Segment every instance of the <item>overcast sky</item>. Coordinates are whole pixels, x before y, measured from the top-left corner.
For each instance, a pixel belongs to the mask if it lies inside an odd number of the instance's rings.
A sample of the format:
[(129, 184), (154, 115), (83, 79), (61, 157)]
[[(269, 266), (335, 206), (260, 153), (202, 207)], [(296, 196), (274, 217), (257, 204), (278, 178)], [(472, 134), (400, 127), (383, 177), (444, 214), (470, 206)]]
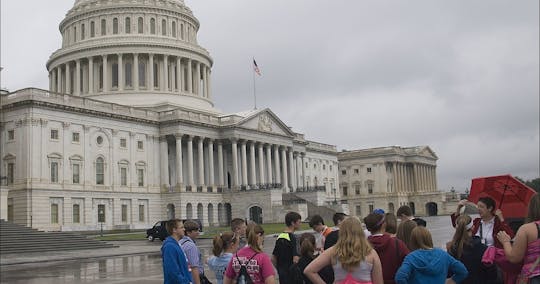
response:
[[(185, 0), (201, 23), (198, 35), (199, 42), (213, 56), (212, 89), (217, 108), (227, 112), (235, 112), (253, 108), (252, 57), (256, 59), (263, 75), (256, 80), (258, 108), (268, 107), (297, 132), (304, 133), (307, 139), (335, 145), (340, 149), (357, 149), (395, 145), (404, 146), (429, 145), (438, 155), (438, 188), (446, 191), (453, 187), (461, 192), (470, 186), (470, 178), (509, 173), (529, 180), (540, 176), (539, 129), (539, 0), (442, 1), (438, 0), (385, 1), (335, 0), (267, 0)], [(58, 25), (73, 4), (74, 0), (1, 0), (1, 86), (13, 90), (28, 87), (49, 88), (45, 64), (50, 54), (62, 45)]]

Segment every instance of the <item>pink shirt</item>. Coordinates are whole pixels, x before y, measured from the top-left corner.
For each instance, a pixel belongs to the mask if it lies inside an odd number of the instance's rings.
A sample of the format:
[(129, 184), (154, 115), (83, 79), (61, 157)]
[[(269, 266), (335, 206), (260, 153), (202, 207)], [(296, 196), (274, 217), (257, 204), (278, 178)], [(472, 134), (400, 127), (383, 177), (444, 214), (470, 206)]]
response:
[[(258, 253), (248, 246), (246, 246), (238, 251), (237, 254), (234, 255), (229, 263), (225, 272), (225, 276), (231, 279), (236, 279), (240, 269), (241, 264), (245, 265), (253, 283), (258, 284), (264, 284), (265, 280), (267, 277), (275, 275), (274, 269), (269, 257), (266, 253)], [(247, 264), (246, 262), (256, 253), (257, 253)]]

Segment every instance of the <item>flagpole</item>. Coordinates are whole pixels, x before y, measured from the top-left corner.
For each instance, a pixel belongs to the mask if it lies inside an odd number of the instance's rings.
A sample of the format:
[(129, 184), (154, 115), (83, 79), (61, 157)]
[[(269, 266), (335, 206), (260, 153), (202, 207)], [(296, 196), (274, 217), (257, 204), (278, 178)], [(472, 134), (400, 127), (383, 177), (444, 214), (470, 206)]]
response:
[[(256, 87), (255, 74), (255, 70), (252, 68), (255, 66), (251, 66), (251, 70), (253, 75), (253, 88), (254, 104), (254, 108), (256, 111), (257, 107), (256, 92)], [(253, 62), (251, 62), (251, 65), (253, 65), (254, 59), (254, 57), (252, 58)]]

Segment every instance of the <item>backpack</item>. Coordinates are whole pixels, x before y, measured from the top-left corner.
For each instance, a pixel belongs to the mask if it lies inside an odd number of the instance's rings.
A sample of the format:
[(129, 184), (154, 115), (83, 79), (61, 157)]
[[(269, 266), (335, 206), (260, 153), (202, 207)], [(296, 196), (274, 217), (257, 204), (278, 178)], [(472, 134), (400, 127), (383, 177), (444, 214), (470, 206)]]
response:
[(298, 265), (298, 263), (294, 263), (290, 266), (289, 271), (289, 277), (291, 281), (291, 283), (296, 283), (300, 284), (305, 282), (304, 281), (303, 273)]
[(242, 264), (239, 259), (237, 252), (236, 255), (237, 260), (240, 264), (240, 268), (239, 273), (236, 279), (236, 283), (239, 284), (252, 284), (254, 283), (251, 278), (247, 270), (247, 268), (246, 266), (249, 262), (254, 257), (259, 253), (257, 252), (249, 258), (246, 262)]

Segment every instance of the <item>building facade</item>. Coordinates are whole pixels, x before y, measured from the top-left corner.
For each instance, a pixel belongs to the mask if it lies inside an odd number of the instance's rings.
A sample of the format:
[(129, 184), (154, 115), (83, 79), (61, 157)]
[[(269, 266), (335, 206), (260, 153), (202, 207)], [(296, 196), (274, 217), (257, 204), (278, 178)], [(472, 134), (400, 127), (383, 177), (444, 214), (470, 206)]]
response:
[(448, 213), (447, 207), (447, 195), (437, 190), (436, 165), (438, 157), (428, 146), (408, 147), (391, 146), (387, 147), (348, 151), (343, 151), (338, 154), (339, 166), (339, 185), (340, 193), (349, 206), (350, 213), (359, 216), (365, 216), (378, 207), (388, 212), (395, 212), (401, 205), (409, 205), (415, 214), (422, 216), (428, 216)]
[(146, 228), (159, 220), (171, 218), (198, 218), (206, 225), (225, 225), (234, 217), (247, 218), (259, 222), (281, 222), (287, 210), (297, 210), (307, 217), (307, 206), (301, 202), (283, 202), (291, 196), (340, 211), (344, 208), (332, 201), (339, 199), (337, 150), (335, 146), (307, 140), (303, 134), (294, 132), (269, 109), (253, 110), (229, 114), (214, 108), (211, 85), (211, 69), (213, 62), (208, 52), (197, 43), (198, 21), (182, 0), (135, 0), (129, 1), (77, 0), (60, 25), (63, 46), (51, 55), (46, 65), (49, 73), (49, 91), (30, 88), (0, 95), (0, 100), (1, 218), (43, 230), (78, 230)]

